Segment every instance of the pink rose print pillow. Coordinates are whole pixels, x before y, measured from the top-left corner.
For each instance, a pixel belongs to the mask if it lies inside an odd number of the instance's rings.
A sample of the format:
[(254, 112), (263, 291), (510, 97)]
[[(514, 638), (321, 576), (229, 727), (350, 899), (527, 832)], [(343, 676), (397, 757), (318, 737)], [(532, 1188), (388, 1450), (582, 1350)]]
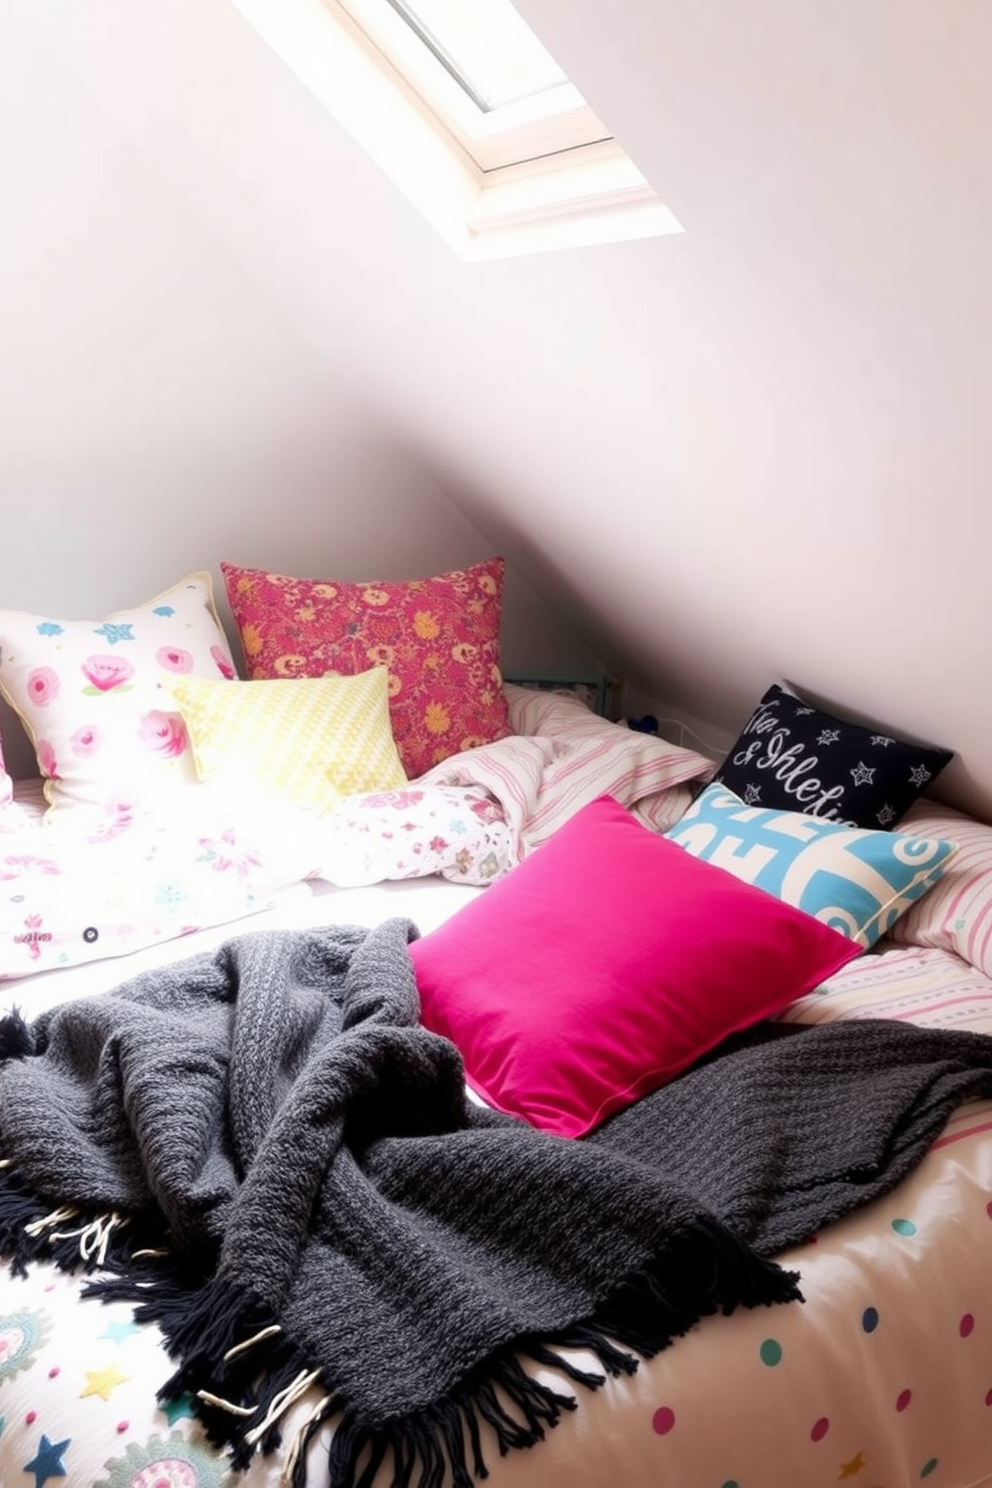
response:
[(0, 611), (0, 691), (20, 716), (34, 744), (51, 814), (82, 807), (97, 808), (113, 820), (153, 806), (163, 792), (198, 780), (181, 715), (162, 681), (176, 675), (234, 679), (235, 667), (214, 606), (210, 574), (198, 571), (140, 606), (95, 620), (67, 620), (16, 611)]
[(221, 563), (229, 602), (241, 635), (248, 675), (252, 679), (354, 675), (379, 664), (389, 673), (390, 715), (395, 742), (407, 775), (413, 779), (457, 752), (505, 737), (512, 733), (500, 673), (500, 628), (504, 559), (496, 557), (469, 568), (405, 582), (350, 583), (301, 579)]

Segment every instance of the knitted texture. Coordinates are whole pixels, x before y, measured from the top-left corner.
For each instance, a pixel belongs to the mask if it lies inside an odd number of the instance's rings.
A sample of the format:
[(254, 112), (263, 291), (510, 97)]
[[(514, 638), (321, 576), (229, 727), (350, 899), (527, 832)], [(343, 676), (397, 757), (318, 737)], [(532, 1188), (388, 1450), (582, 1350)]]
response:
[(971, 1094), (992, 1094), (992, 1039), (873, 1023), (768, 1031), (714, 1057), (577, 1143), (468, 1104), (457, 1049), (420, 1027), (407, 920), (390, 920), (377, 928), (259, 933), (42, 1016), (30, 1027), (14, 1017), (0, 1028), (0, 1200), (0, 1247), (19, 1267), (37, 1254), (105, 1270), (92, 1291), (137, 1302), (136, 1317), (157, 1321), (178, 1366), (163, 1395), (191, 1392), (211, 1437), (229, 1444), (234, 1467), (278, 1445), (281, 1410), (309, 1385), (323, 1392), (289, 1476), (303, 1484), (306, 1451), (323, 1419), (335, 1421), (327, 1471), (336, 1488), (367, 1482), (380, 1464), (396, 1488), (419, 1482), (465, 1488), (484, 1471), (483, 1427), (501, 1451), (534, 1444), (576, 1402), (524, 1368), (529, 1359), (593, 1388), (603, 1376), (576, 1370), (562, 1348), (589, 1348), (608, 1373), (626, 1372), (682, 1334), (702, 1315), (798, 1297), (795, 1278), (764, 1257), (889, 1188), (921, 1156), (953, 1106)]
[(958, 1104), (973, 1098), (992, 1098), (992, 1037), (978, 1033), (920, 1027), (889, 1020), (859, 1019), (816, 1027), (766, 1022), (730, 1041), (674, 1082), (613, 1118), (584, 1141), (622, 1150), (626, 1158), (656, 1165), (662, 1134), (665, 1173), (673, 1183), (687, 1186), (715, 1216), (767, 1256), (805, 1242), (815, 1232), (892, 1190), (920, 1162)]

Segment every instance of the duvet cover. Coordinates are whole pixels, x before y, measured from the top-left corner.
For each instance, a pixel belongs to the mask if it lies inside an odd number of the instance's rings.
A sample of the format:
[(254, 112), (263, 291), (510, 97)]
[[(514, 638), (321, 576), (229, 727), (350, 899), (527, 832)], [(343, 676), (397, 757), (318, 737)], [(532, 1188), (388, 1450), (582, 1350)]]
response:
[[(529, 1488), (559, 1483), (578, 1488), (676, 1483), (682, 1488), (819, 1488), (845, 1480), (876, 1488), (907, 1488), (923, 1481), (951, 1488), (983, 1488), (992, 1482), (992, 1324), (987, 1277), (992, 1251), (992, 1102), (974, 1102), (958, 1109), (920, 1167), (892, 1193), (778, 1258), (800, 1274), (805, 1303), (705, 1319), (670, 1348), (594, 1393), (580, 1388), (581, 1406), (533, 1448), (500, 1457), (490, 1441), (491, 1482)], [(155, 1327), (136, 1325), (127, 1306), (79, 1300), (79, 1283), (41, 1265), (25, 1278), (4, 1278), (0, 1298), (0, 1481), (37, 1487), (63, 1480), (82, 1488), (211, 1488), (234, 1481), (275, 1487), (313, 1402), (304, 1396), (286, 1415), (283, 1455), (257, 1460), (235, 1481), (182, 1400), (160, 1408), (154, 1394), (169, 1370)], [(888, 947), (845, 968), (783, 1016), (809, 1023), (879, 1016), (986, 1031), (992, 1030), (992, 981), (948, 951)], [(429, 928), (478, 891), (435, 880), (383, 888), (336, 891), (292, 904), (291, 923), (375, 923), (387, 915), (408, 912)], [(96, 966), (40, 982), (52, 1002), (66, 999), (74, 975), (92, 981)], [(326, 1456), (317, 1443), (306, 1484), (326, 1486)], [(184, 951), (220, 938), (215, 930), (182, 945)], [(589, 1368), (593, 1360), (576, 1351), (575, 1366)]]

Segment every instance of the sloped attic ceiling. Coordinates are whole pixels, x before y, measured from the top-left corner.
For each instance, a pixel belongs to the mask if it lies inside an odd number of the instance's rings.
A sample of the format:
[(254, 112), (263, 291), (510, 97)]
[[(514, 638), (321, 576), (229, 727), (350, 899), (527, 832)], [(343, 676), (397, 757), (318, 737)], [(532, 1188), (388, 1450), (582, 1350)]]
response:
[(273, 316), (412, 449), (475, 526), (550, 596), (606, 662), (652, 696), (720, 729), (733, 730), (770, 679), (785, 678), (841, 711), (954, 747), (960, 758), (946, 777), (946, 796), (992, 816), (987, 586), (992, 458), (992, 104), (987, 87), (992, 8), (978, 0), (631, 0), (609, 8), (589, 0), (519, 0), (520, 8), (685, 226), (685, 236), (480, 264), (462, 264), (224, 0), (90, 0), (13, 1), (31, 15), (39, 54), (70, 70), (149, 174), (181, 201), (203, 244), (222, 249)]

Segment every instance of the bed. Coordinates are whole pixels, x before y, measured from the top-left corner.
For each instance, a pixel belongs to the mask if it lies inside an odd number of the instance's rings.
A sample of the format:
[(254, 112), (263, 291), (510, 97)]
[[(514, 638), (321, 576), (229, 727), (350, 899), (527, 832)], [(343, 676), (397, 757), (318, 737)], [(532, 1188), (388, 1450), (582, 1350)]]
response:
[[(596, 717), (573, 697), (506, 687), (504, 729), (388, 786), (338, 796), (328, 809), (266, 796), (244, 811), (245, 778), (171, 800), (167, 824), (139, 804), (110, 814), (90, 802), (60, 827), (36, 783), (21, 784), (0, 816), (3, 922), (0, 1003), (29, 1019), (216, 950), (235, 937), (412, 921), (428, 949), (449, 945), (441, 936), (522, 885), (547, 925), (546, 877), (557, 887), (581, 850), (574, 825), (615, 809), (670, 862), (722, 876), (814, 922), (816, 873), (792, 856), (769, 893), (772, 849), (752, 834), (770, 831), (818, 857), (857, 845), (869, 856), (841, 913), (858, 952), (790, 997), (786, 980), (766, 1018), (783, 1031), (882, 1023), (957, 1033), (992, 1034), (992, 829), (920, 795), (899, 812), (898, 830), (804, 827), (716, 781), (713, 761)], [(532, 1361), (532, 1375), (580, 1403), (530, 1449), (500, 1452), (488, 1427), (481, 1445), (494, 1484), (648, 1485), (676, 1483), (683, 1488), (812, 1488), (848, 1479), (876, 1488), (906, 1488), (919, 1482), (966, 1488), (992, 1485), (992, 1324), (986, 1279), (992, 1250), (992, 1098), (957, 1101), (920, 1162), (886, 1192), (775, 1256), (782, 1268), (799, 1273), (803, 1304), (746, 1307), (704, 1318), (668, 1347), (592, 1390)], [(225, 1452), (209, 1442), (187, 1396), (160, 1402), (155, 1394), (172, 1370), (156, 1325), (135, 1322), (130, 1302), (81, 1300), (85, 1277), (33, 1260), (23, 1276), (5, 1275), (0, 1293), (0, 1481), (43, 1488), (61, 1477), (76, 1488), (206, 1488), (227, 1483), (326, 1485), (332, 1421), (307, 1425), (320, 1392), (305, 1389), (278, 1421), (282, 1446), (231, 1477)], [(488, 1072), (469, 1030), (464, 1041), (474, 1099), (513, 1112), (519, 1093)], [(672, 1087), (724, 1050), (723, 1037), (752, 1020), (751, 1010), (688, 1052)], [(596, 1370), (596, 1357), (577, 1345), (565, 1351), (576, 1370)], [(386, 1462), (375, 1484), (391, 1482)]]

